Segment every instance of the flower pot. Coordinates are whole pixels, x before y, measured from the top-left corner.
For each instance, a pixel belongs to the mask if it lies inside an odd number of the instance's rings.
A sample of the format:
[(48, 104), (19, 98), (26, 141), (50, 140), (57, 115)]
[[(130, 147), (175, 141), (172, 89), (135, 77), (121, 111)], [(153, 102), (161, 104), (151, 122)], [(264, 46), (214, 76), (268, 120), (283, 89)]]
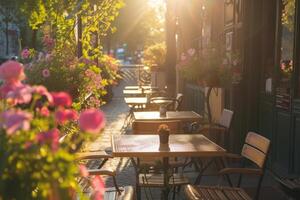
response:
[(168, 151), (170, 150), (169, 145), (169, 131), (163, 131), (159, 133), (159, 139), (160, 143), (159, 150), (162, 151)]

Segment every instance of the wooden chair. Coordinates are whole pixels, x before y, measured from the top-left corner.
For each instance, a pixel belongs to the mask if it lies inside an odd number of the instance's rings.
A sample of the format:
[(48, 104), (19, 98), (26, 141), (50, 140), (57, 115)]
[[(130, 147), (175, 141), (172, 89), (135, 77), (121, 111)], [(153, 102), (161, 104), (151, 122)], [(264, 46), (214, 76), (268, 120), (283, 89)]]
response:
[[(76, 162), (79, 162), (91, 160), (99, 160), (101, 161), (97, 168), (93, 169), (88, 169), (89, 175), (90, 176), (100, 175), (103, 176), (108, 176), (112, 177), (114, 186), (114, 188), (106, 188), (105, 191), (103, 200), (132, 200), (134, 196), (134, 188), (131, 186), (120, 187), (117, 185), (116, 176), (116, 171), (114, 168), (108, 167), (104, 168), (104, 165), (108, 160), (109, 159), (113, 158), (111, 154), (109, 152), (105, 151), (94, 151), (92, 152), (84, 152), (76, 153), (75, 156)], [(70, 139), (67, 134), (58, 139), (60, 143), (62, 143), (67, 140)]]
[[(270, 145), (270, 140), (258, 134), (253, 132), (249, 132), (245, 140), (245, 144), (243, 146), (242, 151), (240, 155), (232, 154), (227, 154), (225, 158), (237, 159), (242, 161), (243, 166), (239, 168), (232, 168), (226, 167), (219, 171), (218, 175), (223, 176), (233, 174), (240, 174), (237, 185), (237, 188), (217, 187), (189, 186), (185, 188), (185, 193), (188, 199), (210, 199), (215, 200), (220, 199), (251, 199), (245, 192), (243, 189), (239, 188), (242, 180), (242, 175), (255, 175), (259, 177), (256, 193), (254, 199), (258, 199), (261, 185), (265, 171), (265, 163), (269, 149)], [(246, 160), (255, 166), (253, 167), (246, 167)], [(232, 186), (230, 179), (228, 179), (229, 186)]]
[(179, 111), (182, 110), (183, 95), (182, 93), (178, 93), (176, 99), (175, 103), (174, 108), (175, 111)]
[(229, 142), (228, 143), (228, 139), (225, 138), (229, 138), (229, 133), (231, 126), (234, 113), (233, 111), (227, 109), (223, 109), (221, 116), (218, 122), (216, 123), (215, 123), (204, 125), (200, 129), (200, 133), (204, 134), (206, 136), (210, 139), (215, 141), (215, 142), (219, 144), (223, 143), (225, 147), (227, 147)]
[[(132, 186), (129, 186), (119, 187), (116, 180), (116, 170), (111, 168), (102, 168), (100, 169), (88, 169), (89, 175), (90, 176), (86, 179), (90, 182), (90, 177), (93, 176), (108, 176), (112, 177), (113, 181), (114, 187), (110, 188), (105, 188), (104, 197), (103, 199), (106, 200), (130, 200), (134, 199), (134, 194), (135, 196), (134, 189)], [(98, 158), (99, 160), (99, 157), (92, 156), (89, 156), (85, 157), (80, 157), (80, 161), (81, 161), (86, 158), (89, 159), (91, 158), (92, 159)]]
[(157, 134), (158, 127), (162, 124), (166, 124), (169, 127), (170, 131), (171, 134), (175, 134), (182, 133), (181, 128), (181, 122), (178, 120), (171, 120), (169, 121), (134, 121), (132, 124), (132, 128), (133, 134)]

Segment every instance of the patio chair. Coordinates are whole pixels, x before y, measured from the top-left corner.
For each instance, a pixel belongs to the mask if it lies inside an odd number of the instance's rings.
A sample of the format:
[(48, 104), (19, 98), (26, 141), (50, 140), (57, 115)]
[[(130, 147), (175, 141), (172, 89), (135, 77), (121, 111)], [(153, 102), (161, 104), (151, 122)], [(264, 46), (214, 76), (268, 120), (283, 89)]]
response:
[(169, 127), (171, 134), (175, 134), (182, 133), (181, 126), (181, 121), (177, 120), (172, 120), (168, 121), (134, 121), (132, 124), (132, 128), (133, 134), (157, 134), (158, 127), (162, 124), (166, 124)]
[[(103, 176), (108, 176), (112, 177), (113, 182), (114, 186), (113, 188), (106, 188), (105, 191), (103, 200), (132, 200), (134, 195), (134, 190), (132, 186), (119, 187), (117, 184), (116, 177), (116, 170), (110, 167), (103, 168), (104, 165), (108, 160), (109, 159), (113, 158), (111, 154), (107, 151), (93, 151), (91, 152), (85, 152), (75, 153), (75, 156), (76, 162), (80, 162), (88, 160), (94, 160), (101, 161), (97, 168), (93, 169), (88, 169), (89, 175), (90, 176), (100, 175)], [(68, 138), (68, 134), (66, 134), (60, 138), (59, 141), (61, 143)], [(77, 147), (76, 150), (71, 150), (73, 151), (77, 151)]]
[(178, 93), (176, 99), (175, 103), (174, 108), (175, 111), (179, 111), (182, 110), (183, 95), (182, 93)]
[(275, 178), (280, 184), (281, 188), (288, 197), (295, 199), (300, 199), (300, 180), (299, 176), (295, 175), (294, 177), (294, 175), (291, 177), (284, 177), (284, 178), (276, 176)]
[[(194, 186), (190, 185), (185, 188), (185, 193), (188, 199), (192, 200), (199, 199), (210, 199), (214, 200), (221, 199), (230, 199), (228, 200), (237, 199), (251, 199), (246, 192), (242, 189), (240, 187), (242, 179), (242, 175), (254, 175), (259, 177), (256, 192), (254, 199), (258, 199), (262, 181), (265, 171), (265, 163), (268, 153), (270, 145), (270, 140), (258, 134), (253, 132), (249, 132), (246, 137), (244, 145), (242, 149), (241, 155), (232, 154), (228, 153), (225, 158), (241, 160), (242, 162), (242, 167), (236, 168), (232, 168), (226, 167), (220, 170), (218, 173), (219, 176), (227, 176), (227, 180), (231, 188), (226, 187), (204, 186)], [(233, 174), (239, 174), (239, 178), (238, 180), (237, 187), (233, 188), (231, 187), (233, 186), (229, 176), (229, 175)], [(246, 167), (246, 161), (251, 163), (254, 167)], [(196, 178), (199, 180), (200, 175)]]
[(227, 109), (223, 109), (221, 116), (218, 122), (216, 123), (208, 124), (201, 126), (199, 132), (201, 133), (208, 137), (209, 139), (214, 140), (218, 144), (222, 144), (226, 147), (228, 147), (229, 132), (231, 128), (232, 121), (234, 113), (233, 111)]
[[(90, 177), (93, 176), (108, 176), (112, 177), (114, 187), (109, 188), (105, 188), (104, 198), (102, 199), (107, 200), (130, 200), (134, 199), (134, 188), (131, 186), (129, 186), (119, 187), (116, 180), (116, 173), (115, 169), (110, 168), (106, 168), (104, 169), (88, 169), (89, 175), (89, 177), (82, 179), (87, 179), (89, 183), (90, 181)], [(93, 194), (90, 195), (93, 196)]]

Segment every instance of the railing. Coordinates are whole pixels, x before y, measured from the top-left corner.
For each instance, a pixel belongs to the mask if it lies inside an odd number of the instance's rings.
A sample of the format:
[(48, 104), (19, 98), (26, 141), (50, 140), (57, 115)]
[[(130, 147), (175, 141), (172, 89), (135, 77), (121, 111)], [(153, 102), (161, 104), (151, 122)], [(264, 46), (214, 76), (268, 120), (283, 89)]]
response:
[[(141, 85), (150, 85), (151, 83), (151, 72), (149, 68), (149, 67), (146, 66), (141, 64), (123, 64), (125, 65), (120, 65), (120, 69), (123, 74), (123, 79), (126, 79), (127, 77), (127, 81), (132, 81), (132, 82), (136, 81), (136, 84)], [(131, 80), (128, 80), (129, 79)]]

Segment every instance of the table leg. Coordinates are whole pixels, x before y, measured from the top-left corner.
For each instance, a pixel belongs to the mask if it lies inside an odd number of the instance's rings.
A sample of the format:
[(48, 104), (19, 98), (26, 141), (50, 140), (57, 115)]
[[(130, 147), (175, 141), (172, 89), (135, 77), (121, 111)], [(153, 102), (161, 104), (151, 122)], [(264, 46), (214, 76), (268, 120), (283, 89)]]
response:
[(210, 161), (207, 163), (201, 168), (197, 177), (194, 184), (197, 185), (199, 185), (203, 174), (208, 167), (211, 166), (212, 162), (213, 164), (214, 158), (210, 159), (212, 160), (208, 160)]
[(139, 184), (139, 170), (138, 166), (139, 164), (139, 160), (137, 164), (134, 159), (135, 158), (131, 158), (131, 160), (135, 169), (136, 181), (136, 198), (137, 200), (141, 200), (141, 188)]
[(164, 186), (162, 194), (162, 198), (163, 200), (167, 200), (168, 199), (169, 191), (170, 193), (169, 182), (169, 159), (168, 157), (164, 157), (163, 160), (163, 170), (164, 182)]

